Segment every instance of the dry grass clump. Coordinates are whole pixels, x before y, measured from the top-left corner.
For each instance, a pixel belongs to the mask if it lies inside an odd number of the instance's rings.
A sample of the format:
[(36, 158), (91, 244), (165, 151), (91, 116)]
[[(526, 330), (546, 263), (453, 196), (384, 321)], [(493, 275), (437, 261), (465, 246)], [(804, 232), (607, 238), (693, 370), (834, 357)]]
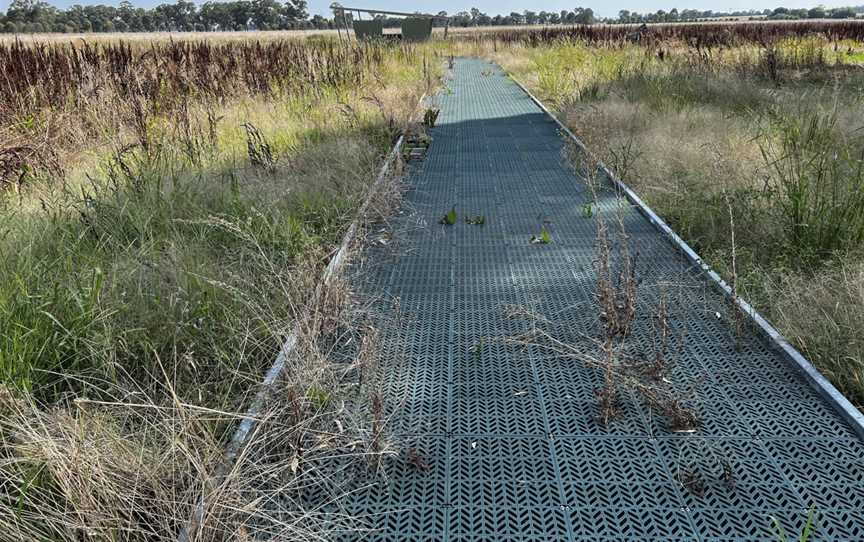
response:
[[(626, 390), (634, 391), (650, 410), (664, 417), (670, 430), (674, 432), (694, 432), (699, 422), (698, 414), (686, 404), (688, 398), (683, 396), (673, 386), (668, 374), (674, 365), (674, 343), (677, 339), (679, 348), (682, 338), (673, 336), (669, 323), (668, 300), (664, 284), (656, 286), (662, 291), (652, 319), (653, 354), (649, 357), (627, 353), (627, 342), (636, 322), (637, 312), (645, 312), (645, 307), (640, 308), (638, 265), (638, 253), (632, 253), (622, 217), (625, 202), (618, 200), (617, 233), (614, 242), (610, 237), (605, 219), (597, 213), (597, 239), (595, 245), (596, 297), (603, 334), (599, 339), (601, 355), (592, 363), (603, 371), (603, 386), (595, 391), (600, 409), (599, 420), (605, 427), (620, 414), (619, 404), (621, 394)], [(685, 384), (695, 389), (695, 382)]]
[[(668, 284), (642, 285), (638, 262), (639, 256), (625, 227), (625, 213), (635, 212), (616, 190), (601, 180), (601, 169), (595, 157), (574, 144), (564, 147), (564, 158), (585, 181), (593, 197), (587, 208), (592, 210), (583, 217), (594, 217), (596, 232), (594, 255), (596, 328), (557, 330), (552, 317), (538, 314), (531, 307), (508, 306), (503, 309), (507, 318), (528, 318), (534, 330), (514, 340), (547, 349), (562, 357), (572, 358), (588, 369), (597, 371), (602, 382), (594, 391), (598, 409), (597, 422), (604, 427), (610, 426), (622, 415), (624, 398), (632, 394), (639, 399), (649, 412), (665, 418), (667, 429), (672, 432), (695, 432), (699, 425), (699, 418), (691, 403), (699, 382), (676, 382), (671, 375), (683, 342), (683, 336), (673, 332), (669, 323)], [(633, 343), (649, 337), (654, 349), (649, 353), (640, 348), (633, 350), (631, 342), (633, 334), (641, 335)], [(646, 287), (658, 290), (659, 300), (655, 307), (648, 306), (641, 293)], [(644, 316), (650, 313), (650, 328), (646, 329)]]
[(29, 399), (4, 390), (2, 406), (2, 469), (3, 487), (0, 502), (3, 512), (3, 539), (8, 540), (79, 540), (82, 535), (95, 540), (127, 539), (132, 540), (168, 538), (167, 534), (176, 529), (178, 516), (188, 509), (184, 495), (199, 469), (205, 469), (219, 453), (217, 438), (203, 428), (202, 417), (212, 418), (218, 414), (148, 404), (105, 406), (81, 402), (65, 408), (42, 409)]
[[(196, 499), (203, 497), (204, 506), (187, 534), (189, 540), (302, 540), (325, 536), (329, 530), (350, 528), (352, 518), (339, 514), (338, 495), (384, 454), (391, 453), (380, 435), (371, 434), (363, 407), (346, 407), (345, 399), (363, 398), (360, 390), (345, 388), (340, 377), (352, 367), (327, 360), (335, 322), (346, 325), (344, 311), (328, 311), (325, 300), (326, 318), (311, 320), (300, 342), (300, 348), (287, 359), (286, 369), (263, 409), (254, 414), (257, 424), (231, 464), (223, 464), (224, 442), (223, 429), (242, 419), (240, 415), (183, 402), (178, 396), (166, 402), (160, 394), (128, 393), (118, 387), (114, 401), (79, 398), (52, 408), (39, 407), (31, 398), (4, 389), (2, 404), (2, 445), (0, 473), (4, 482), (0, 494), (4, 539), (99, 540), (173, 540), (194, 515)], [(359, 350), (352, 364), (365, 364), (371, 350)], [(335, 287), (324, 298), (345, 297)], [(170, 395), (172, 382), (165, 380), (165, 392)]]
[[(709, 248), (714, 240), (729, 237), (728, 215), (704, 213), (706, 205), (717, 206), (725, 188), (734, 192), (755, 192), (763, 189), (764, 165), (758, 146), (753, 146), (752, 133), (742, 121), (731, 117), (720, 109), (708, 106), (680, 111), (658, 112), (645, 105), (613, 96), (598, 103), (588, 103), (568, 108), (565, 118), (589, 148), (598, 150), (605, 162), (653, 205), (697, 249)], [(757, 231), (739, 227), (740, 235), (773, 236), (770, 229)], [(752, 216), (741, 217), (741, 223)]]
[(861, 332), (864, 327), (864, 266), (860, 258), (850, 257), (813, 274), (791, 272), (777, 277), (763, 286), (766, 296), (774, 300), (768, 305), (770, 317), (810, 360), (816, 363), (831, 381), (860, 408), (864, 408), (864, 336)]

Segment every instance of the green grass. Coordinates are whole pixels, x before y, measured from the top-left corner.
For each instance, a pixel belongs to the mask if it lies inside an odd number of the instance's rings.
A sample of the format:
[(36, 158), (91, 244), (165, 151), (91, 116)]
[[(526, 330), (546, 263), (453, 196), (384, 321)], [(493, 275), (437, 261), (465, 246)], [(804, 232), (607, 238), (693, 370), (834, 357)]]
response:
[[(146, 127), (147, 148), (133, 128), (82, 133), (79, 148), (60, 153), (66, 176), (30, 175), (20, 191), (7, 190), (0, 199), (0, 401), (1, 479), (7, 490), (0, 498), (0, 527), (14, 539), (78, 540), (84, 535), (97, 541), (168, 539), (177, 533), (224, 456), (224, 446), (262, 379), (313, 293), (325, 264), (364, 200), (397, 131), (415, 114), (419, 96), (436, 80), (438, 68), (423, 67), (423, 49), (388, 48), (376, 74), (357, 87), (322, 86), (307, 93), (237, 96), (221, 102), (196, 101), (176, 116), (151, 118)], [(337, 285), (326, 290), (324, 311), (301, 341), (301, 356), (292, 360), (259, 423), (266, 438), (255, 434), (211, 503), (202, 538), (246, 540), (249, 525), (274, 520), (256, 504), (322, 481), (315, 469), (298, 469), (300, 459), (335, 453), (364, 455), (364, 402), (344, 408), (346, 393), (314, 339), (319, 330), (336, 324), (350, 305)], [(320, 530), (298, 507), (297, 540), (307, 540)], [(94, 122), (110, 114), (97, 103), (80, 114)], [(337, 426), (345, 430), (318, 447), (317, 438)], [(250, 157), (249, 133), (261, 134), (253, 143), (258, 165)]]
[[(0, 378), (49, 400), (58, 393), (79, 387), (81, 378), (116, 382), (124, 376), (136, 380), (158, 374), (158, 360), (183, 359), (181, 380), (199, 383), (195, 392), (207, 397), (223, 397), (226, 392), (223, 367), (254, 375), (279, 339), (269, 324), (291, 318), (291, 307), (303, 301), (302, 292), (290, 292), (274, 272), (294, 266), (300, 259), (335, 244), (353, 207), (350, 190), (340, 194), (333, 186), (311, 186), (295, 177), (291, 196), (272, 198), (271, 190), (256, 191), (271, 180), (231, 173), (220, 175), (186, 173), (173, 178), (162, 167), (132, 174), (136, 178), (92, 187), (79, 197), (69, 196), (67, 211), (56, 205), (16, 223), (3, 242), (6, 257), (0, 265), (0, 316), (7, 330), (0, 341)], [(348, 157), (359, 171), (371, 174), (376, 149), (367, 146), (365, 156)], [(239, 359), (240, 340), (263, 346), (255, 348)], [(360, 178), (352, 192), (359, 193), (364, 186)]]
[[(312, 287), (324, 254), (340, 239), (393, 136), (392, 131), (416, 105), (430, 71), (422, 66), (422, 54), (394, 47), (363, 88), (322, 86), (309, 93), (275, 92), (271, 98), (242, 96), (226, 103), (192, 102), (178, 116), (151, 119), (146, 128), (149, 149), (133, 143), (142, 140), (140, 132), (99, 133), (101, 140), (83, 141), (74, 154), (64, 154), (65, 180), (46, 174), (28, 177), (24, 191), (0, 194), (4, 222), (0, 235), (0, 373), (1, 382), (50, 402), (68, 392), (111, 390), (116, 386), (158, 387), (163, 380), (162, 367), (171, 367), (178, 392), (191, 400), (203, 397), (216, 406), (228, 402), (260, 375)], [(256, 167), (248, 161), (246, 123), (255, 126), (273, 159), (272, 166)], [(95, 125), (103, 110), (84, 111)]]
[(807, 518), (800, 535), (789, 535), (778, 518), (771, 516), (772, 527), (777, 537), (778, 542), (809, 542), (814, 532), (818, 517), (815, 508), (811, 508), (808, 514)]

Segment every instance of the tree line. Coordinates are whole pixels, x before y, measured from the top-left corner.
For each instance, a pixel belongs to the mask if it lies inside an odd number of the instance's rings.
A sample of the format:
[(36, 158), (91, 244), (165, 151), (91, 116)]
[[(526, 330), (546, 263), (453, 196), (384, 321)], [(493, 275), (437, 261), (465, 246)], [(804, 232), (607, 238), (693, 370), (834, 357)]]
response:
[(837, 19), (854, 18), (859, 13), (864, 13), (864, 6), (851, 7), (829, 8), (820, 6), (810, 9), (792, 9), (780, 7), (774, 9), (734, 11), (728, 12), (715, 12), (711, 10), (703, 11), (691, 9), (685, 9), (680, 11), (673, 9), (669, 11), (659, 10), (654, 13), (643, 14), (622, 10), (618, 13), (617, 23), (655, 23), (690, 22), (711, 19), (747, 18), (756, 19), (783, 20), (836, 18)]
[(308, 15), (306, 0), (237, 0), (226, 2), (208, 1), (199, 6), (188, 0), (179, 0), (172, 4), (162, 4), (150, 9), (136, 8), (127, 0), (122, 0), (118, 7), (102, 5), (74, 5), (66, 9), (59, 9), (41, 0), (12, 0), (6, 14), (0, 17), (0, 30), (9, 33), (60, 32), (64, 33), (97, 32), (205, 31), (276, 30), (307, 28), (311, 25)]
[[(99, 32), (212, 31), (327, 29), (352, 23), (353, 14), (346, 13), (346, 21), (316, 15), (309, 17), (306, 0), (253, 0), (207, 1), (200, 5), (184, 0), (159, 5), (151, 9), (136, 8), (127, 0), (120, 1), (119, 6), (93, 5), (75, 5), (67, 9), (59, 9), (41, 0), (13, 0), (5, 14), (0, 15), (0, 31), (8, 33), (28, 33), (51, 32), (64, 33)], [(576, 24), (611, 23), (629, 23), (684, 22), (699, 20), (738, 17), (782, 19), (848, 18), (864, 12), (864, 6), (828, 9), (821, 6), (809, 9), (790, 9), (782, 7), (773, 10), (724, 12), (702, 11), (690, 9), (640, 13), (621, 10), (616, 18), (597, 18), (591, 8), (577, 7), (573, 10), (512, 12), (507, 15), (489, 15), (475, 8), (450, 15), (444, 11), (438, 12), (440, 16), (450, 16), (450, 25), (460, 27)], [(385, 27), (399, 27), (401, 19), (377, 15)]]

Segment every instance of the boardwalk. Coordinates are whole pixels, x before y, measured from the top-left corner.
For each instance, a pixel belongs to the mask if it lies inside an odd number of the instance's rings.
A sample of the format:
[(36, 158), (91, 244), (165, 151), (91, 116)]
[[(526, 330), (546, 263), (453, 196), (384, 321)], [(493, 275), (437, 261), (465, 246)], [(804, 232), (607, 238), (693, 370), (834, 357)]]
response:
[[(597, 215), (614, 221), (618, 204), (608, 189), (589, 213), (590, 192), (562, 161), (562, 139), (554, 122), (496, 67), (478, 60), (458, 60), (447, 91), (438, 98), (441, 114), (428, 157), (411, 171), (405, 214), (397, 221), (395, 247), (371, 252), (366, 294), (383, 297), (381, 379), (391, 429), (403, 448), (401, 458), (388, 463), (387, 480), (355, 491), (347, 500), (347, 511), (367, 519), (371, 533), (344, 533), (343, 540), (468, 541), (531, 540), (772, 540), (770, 515), (778, 518), (790, 533), (799, 532), (812, 505), (818, 512), (816, 540), (864, 540), (864, 446), (844, 419), (762, 338), (745, 325), (738, 349), (728, 303), (691, 264), (632, 207), (622, 213), (637, 265), (639, 312), (625, 351), (636, 357), (653, 351), (656, 332), (652, 317), (665, 291), (673, 334), (684, 339), (668, 378), (700, 415), (696, 433), (676, 433), (632, 391), (622, 393), (621, 414), (605, 427), (599, 423), (595, 390), (603, 382), (600, 372), (529, 339), (537, 327), (580, 352), (590, 353), (600, 332), (594, 266)], [(440, 225), (439, 219), (454, 205), (460, 219), (454, 226)], [(529, 242), (545, 228), (550, 233), (548, 244)], [(465, 215), (485, 217), (483, 226), (465, 223)]]

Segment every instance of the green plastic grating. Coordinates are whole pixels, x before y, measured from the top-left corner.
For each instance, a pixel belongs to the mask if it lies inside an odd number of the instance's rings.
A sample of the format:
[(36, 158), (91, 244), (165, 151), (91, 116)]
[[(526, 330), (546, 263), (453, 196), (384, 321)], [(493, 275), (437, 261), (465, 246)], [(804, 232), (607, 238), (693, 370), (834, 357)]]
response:
[[(435, 98), (441, 111), (427, 158), (412, 169), (405, 213), (396, 221), (402, 237), (395, 255), (377, 247), (367, 252), (366, 292), (372, 297), (398, 298), (398, 314), (391, 303), (382, 303), (380, 378), (393, 433), (423, 457), (429, 468), (422, 471), (400, 460), (389, 465), (385, 476), (341, 497), (339, 510), (358, 518), (369, 530), (338, 533), (337, 540), (416, 541), (776, 540), (769, 517), (777, 517), (789, 533), (800, 533), (811, 505), (818, 510), (815, 540), (864, 540), (864, 447), (852, 428), (765, 338), (747, 328), (737, 351), (726, 299), (714, 289), (704, 272), (664, 238), (635, 207), (627, 207), (623, 216), (637, 260), (641, 302), (649, 306), (660, 298), (660, 282), (668, 282), (670, 327), (687, 335), (671, 377), (677, 382), (699, 382), (692, 401), (702, 423), (693, 435), (673, 434), (633, 396), (624, 396), (621, 416), (605, 428), (598, 423), (595, 393), (602, 376), (579, 363), (534, 345), (522, 346), (503, 340), (530, 331), (532, 322), (504, 316), (507, 305), (525, 306), (548, 319), (547, 330), (560, 340), (590, 351), (593, 347), (586, 338), (597, 334), (594, 261), (595, 221), (583, 213), (590, 194), (562, 161), (563, 140), (554, 121), (497, 67), (481, 60), (459, 59), (455, 65), (449, 93)], [(627, 344), (633, 353), (651, 351), (653, 336), (651, 315), (641, 315)], [(675, 473), (690, 467), (703, 475), (704, 487), (696, 493), (683, 489)], [(614, 195), (602, 191), (594, 213), (615, 213)], [(438, 220), (454, 205), (461, 216), (456, 226), (439, 225)], [(483, 214), (487, 224), (475, 227), (461, 220), (464, 214)], [(551, 233), (551, 244), (530, 244), (544, 226)], [(734, 487), (722, 482), (722, 463), (732, 465)]]

